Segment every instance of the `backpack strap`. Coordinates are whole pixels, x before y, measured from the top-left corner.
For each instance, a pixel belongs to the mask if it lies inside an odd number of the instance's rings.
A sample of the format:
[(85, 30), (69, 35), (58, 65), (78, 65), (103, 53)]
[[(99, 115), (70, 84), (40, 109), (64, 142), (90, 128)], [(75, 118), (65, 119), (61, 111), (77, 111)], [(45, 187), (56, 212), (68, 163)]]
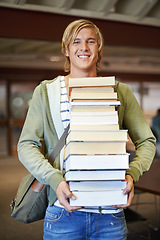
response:
[(67, 137), (70, 126), (70, 125), (69, 123), (67, 127), (58, 141), (51, 154), (49, 158), (49, 162), (52, 163), (53, 163), (56, 158), (63, 147), (66, 143), (66, 137)]

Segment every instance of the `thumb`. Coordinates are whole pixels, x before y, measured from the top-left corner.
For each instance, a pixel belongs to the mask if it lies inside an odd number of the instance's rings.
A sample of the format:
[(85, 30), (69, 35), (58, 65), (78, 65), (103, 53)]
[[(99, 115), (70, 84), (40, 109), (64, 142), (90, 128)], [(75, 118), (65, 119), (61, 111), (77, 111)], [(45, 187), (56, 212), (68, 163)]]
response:
[(75, 195), (71, 192), (68, 186), (67, 184), (67, 186), (63, 191), (67, 198), (74, 200), (76, 199)]
[(126, 175), (127, 184), (125, 189), (123, 190), (123, 194), (128, 194), (132, 189), (133, 188), (134, 188), (133, 182), (133, 178), (129, 175)]
[(68, 189), (65, 193), (65, 194), (67, 197), (68, 198), (74, 200), (76, 199), (75, 195), (69, 190)]

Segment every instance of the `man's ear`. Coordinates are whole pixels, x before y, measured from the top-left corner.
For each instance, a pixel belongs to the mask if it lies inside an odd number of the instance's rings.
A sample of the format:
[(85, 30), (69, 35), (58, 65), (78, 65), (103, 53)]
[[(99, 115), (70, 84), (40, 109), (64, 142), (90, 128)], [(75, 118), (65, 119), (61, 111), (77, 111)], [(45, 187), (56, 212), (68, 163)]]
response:
[(68, 57), (69, 57), (69, 53), (66, 49), (65, 51), (65, 56)]

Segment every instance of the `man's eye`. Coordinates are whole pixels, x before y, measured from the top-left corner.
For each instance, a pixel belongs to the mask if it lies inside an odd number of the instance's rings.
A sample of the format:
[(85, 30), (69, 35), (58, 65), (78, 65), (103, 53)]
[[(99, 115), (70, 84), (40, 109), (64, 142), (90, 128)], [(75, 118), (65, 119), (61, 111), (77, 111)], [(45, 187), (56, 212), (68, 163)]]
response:
[(88, 43), (92, 44), (90, 43), (95, 43), (95, 41), (93, 40), (88, 40)]
[(79, 44), (81, 42), (77, 40), (72, 43), (74, 44)]

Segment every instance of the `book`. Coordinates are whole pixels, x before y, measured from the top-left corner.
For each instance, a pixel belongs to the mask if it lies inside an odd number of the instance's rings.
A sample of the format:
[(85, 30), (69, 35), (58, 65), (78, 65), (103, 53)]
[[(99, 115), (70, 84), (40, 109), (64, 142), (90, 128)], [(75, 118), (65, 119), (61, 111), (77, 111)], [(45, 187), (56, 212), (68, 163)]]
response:
[(110, 116), (109, 114), (107, 115), (87, 115), (89, 116), (81, 115), (77, 116), (75, 115), (71, 115), (70, 118), (70, 122), (71, 126), (73, 124), (81, 124), (79, 125), (85, 124), (85, 125), (89, 124), (94, 125), (111, 124), (118, 124), (118, 116), (117, 112), (113, 112)]
[(99, 87), (104, 86), (113, 86), (111, 87), (115, 86), (115, 77), (113, 76), (109, 76), (111, 77), (95, 77), (79, 78), (69, 78), (69, 86), (70, 88), (77, 87), (94, 87), (101, 86)]
[(70, 155), (73, 154), (110, 154), (125, 154), (126, 152), (126, 142), (70, 142), (65, 146), (64, 155), (65, 153), (65, 158)]
[(112, 154), (104, 155), (69, 155), (64, 161), (64, 166), (66, 171), (73, 170), (86, 170), (111, 169), (128, 169), (129, 167), (129, 154), (125, 153), (127, 154), (118, 154), (110, 155)]
[(90, 93), (103, 93), (114, 92), (114, 88), (112, 87), (94, 87), (90, 86), (92, 87), (82, 87), (72, 88), (72, 93), (87, 93), (85, 92)]
[(83, 111), (85, 112), (70, 112), (70, 116), (77, 116), (78, 117), (87, 116), (85, 117), (90, 116), (94, 116), (92, 117), (97, 116), (102, 116), (113, 115), (117, 115), (117, 112), (115, 111), (109, 111), (103, 112), (105, 111), (95, 112), (97, 111), (93, 112), (89, 111), (87, 112)]
[(117, 92), (99, 93), (97, 92), (95, 93), (84, 92), (80, 93), (82, 92), (77, 93), (71, 92), (71, 96), (70, 101), (79, 100), (105, 100), (105, 99), (108, 100), (113, 100), (111, 99), (115, 100), (116, 99), (117, 101)]
[(125, 180), (125, 170), (89, 170), (87, 171), (79, 170), (78, 170), (69, 171), (65, 173), (66, 182), (67, 181), (92, 181), (97, 180), (95, 181), (108, 180)]
[(71, 110), (72, 108), (72, 106), (81, 106), (83, 105), (88, 106), (86, 105), (91, 106), (120, 106), (121, 102), (120, 104), (120, 101), (115, 101), (117, 100), (113, 101), (108, 100), (104, 101), (105, 100), (101, 101), (103, 100), (100, 101), (96, 100), (98, 101), (93, 100), (95, 101), (90, 101), (84, 100), (86, 101), (82, 101), (78, 100), (80, 101), (71, 101), (70, 104)]
[(126, 188), (127, 183), (128, 182), (119, 180), (115, 180), (111, 181), (109, 180), (107, 181), (70, 181), (69, 184), (70, 191), (89, 191), (87, 192), (96, 191), (96, 192), (103, 191), (110, 191), (121, 190)]
[(97, 131), (101, 130), (99, 131), (104, 130), (104, 131), (107, 130), (119, 130), (119, 125), (117, 124), (106, 124), (98, 125), (92, 124), (94, 125), (90, 125), (82, 124), (84, 125), (78, 124), (73, 124), (75, 125), (70, 125), (70, 130), (88, 130)]
[(71, 111), (72, 109), (71, 113), (76, 112), (87, 112), (85, 113), (93, 112), (91, 113), (96, 112), (98, 113), (110, 111), (115, 111), (115, 106), (105, 106), (97, 105), (99, 106), (91, 105), (92, 106), (86, 105), (74, 105), (73, 107), (72, 105)]
[(127, 134), (127, 130), (107, 130), (109, 131), (101, 130), (97, 131), (93, 130), (94, 131), (86, 130), (70, 130), (66, 139), (66, 143), (69, 143), (71, 141), (90, 141), (88, 142), (95, 141), (128, 141)]
[(76, 200), (74, 200), (70, 199), (70, 205), (73, 206), (83, 206), (87, 207), (106, 206), (119, 205), (126, 204), (127, 202), (127, 195), (122, 194), (122, 190), (116, 190), (118, 191), (113, 191), (91, 192), (87, 192), (73, 191), (74, 196), (75, 194)]

